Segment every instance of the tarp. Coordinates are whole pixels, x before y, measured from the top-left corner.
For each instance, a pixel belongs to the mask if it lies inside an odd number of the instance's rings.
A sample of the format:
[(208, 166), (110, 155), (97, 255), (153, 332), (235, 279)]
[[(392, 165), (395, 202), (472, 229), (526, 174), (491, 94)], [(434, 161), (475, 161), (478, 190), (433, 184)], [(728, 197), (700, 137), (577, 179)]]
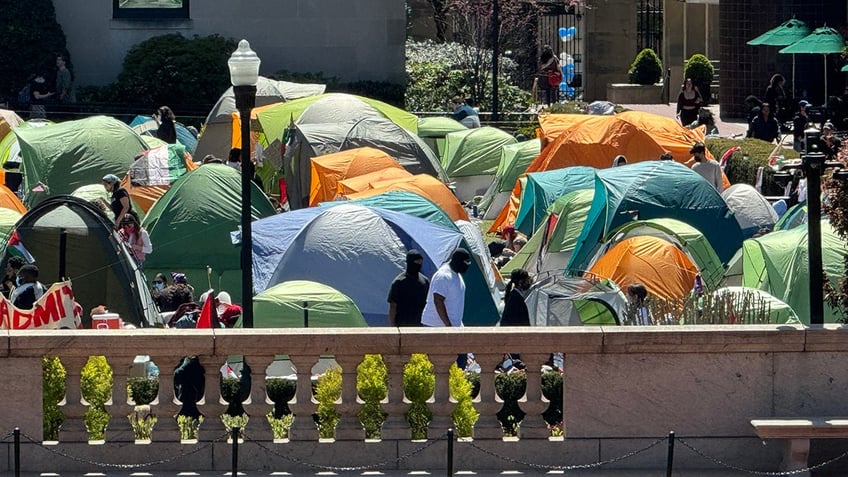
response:
[(424, 174), (420, 174), (406, 178), (390, 179), (370, 184), (371, 188), (363, 191), (346, 195), (350, 199), (356, 199), (368, 197), (391, 191), (403, 190), (415, 193), (427, 198), (434, 202), (454, 220), (469, 220), (466, 210), (459, 202), (450, 189), (434, 177)]
[(470, 129), (450, 133), (445, 136), (445, 147), (440, 161), (446, 173), (450, 178), (481, 175), (495, 175), (501, 158), (501, 149), (506, 146), (516, 144), (516, 139), (510, 134), (500, 129), (488, 126)]
[(733, 185), (722, 192), (722, 196), (739, 224), (743, 234), (747, 238), (752, 236), (762, 229), (772, 230), (778, 220), (777, 214), (769, 202), (751, 185), (741, 183)]
[(128, 172), (121, 182), (121, 186), (127, 189), (134, 203), (134, 210), (145, 213), (152, 207), (153, 203), (167, 191), (173, 182), (186, 173), (199, 167), (185, 153), (185, 147), (180, 144), (164, 144), (143, 152), (131, 165)]
[(420, 118), (418, 122), (418, 134), (436, 155), (441, 158), (444, 150), (445, 138), (447, 134), (452, 132), (465, 130), (468, 128), (459, 122), (449, 117), (439, 116), (431, 117)]
[(0, 242), (5, 242), (8, 236), (10, 235), (19, 219), (24, 215), (16, 210), (5, 208), (0, 208)]
[(567, 276), (560, 273), (545, 274), (536, 281), (529, 291), (525, 300), (529, 313), (531, 326), (570, 326), (593, 325), (617, 325), (624, 314), (627, 306), (626, 298), (617, 285), (609, 280), (590, 277)]
[(609, 250), (590, 266), (589, 271), (593, 274), (611, 279), (623, 289), (634, 283), (642, 283), (651, 295), (667, 300), (682, 299), (692, 290), (698, 270), (696, 265), (679, 249), (672, 243), (659, 238), (648, 236), (637, 236), (622, 240)]
[[(255, 222), (253, 232), (253, 265), (255, 290), (260, 291), (281, 282), (298, 279), (311, 280), (333, 287), (348, 296), (356, 303), (369, 325), (386, 325), (388, 321), (387, 293), (392, 280), (405, 269), (405, 253), (414, 247), (425, 256), (422, 273), (430, 277), (439, 265), (447, 261), (457, 246), (465, 243), (462, 233), (407, 214), (350, 204), (342, 204), (332, 207), (308, 208), (277, 215)], [(466, 283), (466, 304), (463, 324), (492, 326), (499, 318), (497, 308), (482, 272), (476, 262), (472, 260), (472, 266), (463, 276)]]
[[(207, 164), (180, 177), (149, 211), (142, 224), (148, 231), (154, 249), (145, 262), (145, 268), (150, 275), (160, 272), (168, 274), (173, 271), (186, 273), (190, 282), (198, 289), (214, 288), (228, 291), (236, 304), (241, 301), (241, 273), (240, 248), (231, 242), (231, 233), (237, 230), (241, 221), (241, 176), (238, 171), (225, 165)], [(251, 188), (251, 213), (254, 220), (276, 214), (275, 209), (264, 194), (252, 183)], [(211, 267), (215, 282), (207, 283), (207, 266)]]
[(448, 180), (437, 158), (419, 137), (385, 118), (366, 118), (353, 122), (343, 123), (297, 124), (289, 141), (283, 161), (289, 205), (294, 209), (308, 206), (311, 187), (311, 158), (326, 154), (367, 146), (381, 150), (396, 159), (408, 171), (413, 174), (425, 173), (433, 176), (444, 182)]
[(22, 118), (18, 114), (11, 110), (4, 109), (0, 109), (0, 118), (6, 122), (8, 126), (12, 127), (16, 127), (24, 122)]
[[(743, 286), (764, 290), (792, 307), (804, 323), (809, 324), (809, 288), (808, 233), (807, 227), (798, 227), (788, 230), (776, 231), (757, 238), (746, 239), (743, 244), (742, 263), (743, 274), (742, 279)], [(844, 273), (843, 257), (848, 252), (848, 248), (826, 219), (821, 221), (823, 269), (832, 286), (838, 287), (838, 282)], [(824, 310), (824, 320), (828, 323), (835, 323), (839, 321), (840, 313), (825, 303)]]
[[(201, 159), (208, 154), (213, 154), (221, 158), (226, 158), (231, 147), (232, 127), (232, 113), (236, 112), (234, 92), (231, 86), (221, 96), (211, 110), (207, 117), (194, 155)], [(288, 101), (324, 93), (326, 86), (319, 84), (301, 84), (274, 80), (260, 76), (258, 79), (255, 106), (260, 107), (275, 103)]]
[[(97, 207), (82, 199), (69, 196), (56, 196), (44, 200), (22, 217), (15, 227), (21, 242), (35, 258), (40, 273), (39, 278), (42, 283), (52, 282), (64, 275), (72, 280), (75, 299), (87, 310), (102, 304), (114, 313), (118, 313), (125, 322), (140, 326), (152, 325), (159, 320), (158, 313), (152, 300), (144, 275), (129, 252), (113, 231), (113, 225)], [(83, 323), (86, 328), (91, 326), (89, 314), (84, 312)], [(4, 242), (4, 255), (8, 253)]]
[(277, 284), (256, 295), (253, 300), (254, 308), (254, 328), (295, 328), (352, 327), (365, 327), (367, 324), (355, 303), (347, 296), (331, 287), (316, 282), (305, 280), (293, 280)]
[(723, 264), (728, 262), (741, 245), (743, 238), (738, 223), (716, 189), (694, 171), (673, 161), (649, 161), (598, 172), (595, 181), (595, 195), (588, 219), (569, 263), (568, 269), (583, 269), (594, 247), (615, 228), (634, 219), (672, 218), (682, 221), (703, 233)]
[[(159, 124), (150, 116), (137, 115), (128, 125), (139, 134), (155, 137), (158, 130)], [(192, 154), (196, 151), (198, 141), (194, 134), (190, 131), (182, 124), (178, 122), (175, 125), (177, 139), (178, 143), (184, 146), (186, 151)]]
[(494, 181), (481, 200), (479, 207), (486, 210), (484, 219), (493, 220), (506, 203), (518, 177), (523, 174), (530, 163), (541, 152), (540, 139), (531, 140), (505, 146), (501, 150), (501, 155)]
[[(15, 132), (20, 143), (23, 160), (25, 203), (31, 207), (50, 196), (70, 193), (81, 186), (100, 182), (103, 176), (110, 173), (121, 177), (125, 175), (137, 155), (148, 148), (139, 135), (124, 123), (107, 116), (96, 116), (78, 120), (70, 121), (34, 128), (17, 128)], [(34, 192), (33, 188), (40, 183), (47, 186), (43, 192)]]
[(404, 170), (397, 161), (389, 155), (382, 151), (371, 147), (362, 147), (311, 158), (311, 175), (310, 206), (314, 206), (321, 202), (334, 200), (339, 194), (339, 182), (345, 179), (390, 169)]

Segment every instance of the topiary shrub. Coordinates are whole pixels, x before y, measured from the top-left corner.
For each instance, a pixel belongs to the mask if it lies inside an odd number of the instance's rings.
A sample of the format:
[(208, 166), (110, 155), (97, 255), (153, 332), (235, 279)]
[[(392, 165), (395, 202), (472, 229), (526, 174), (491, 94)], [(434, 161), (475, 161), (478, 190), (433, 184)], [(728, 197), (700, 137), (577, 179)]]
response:
[(335, 404), (341, 397), (342, 387), (342, 369), (336, 366), (329, 369), (321, 376), (318, 379), (315, 388), (315, 398), (318, 402), (317, 411), (313, 417), (318, 427), (319, 434), (319, 438), (328, 439), (333, 439), (335, 434), (335, 429), (341, 417), (340, 412), (336, 409)]
[(288, 406), (288, 402), (294, 398), (297, 385), (295, 380), (278, 377), (266, 378), (266, 392), (270, 400), (274, 403), (274, 407), (266, 416), (273, 433), (274, 439), (288, 439), (293, 422), (295, 417)]
[(89, 440), (103, 440), (105, 436), (105, 431), (110, 418), (105, 406), (111, 397), (111, 393), (113, 382), (113, 375), (112, 370), (104, 356), (91, 356), (81, 371), (80, 384), (82, 397), (88, 402), (89, 406), (85, 414), (84, 421)]
[(560, 437), (564, 435), (563, 412), (563, 376), (558, 370), (549, 370), (543, 372), (541, 378), (542, 395), (549, 401), (549, 405), (542, 415), (548, 427), (551, 437)]
[(710, 88), (714, 75), (714, 67), (708, 58), (701, 54), (693, 54), (685, 63), (684, 78), (691, 78), (694, 86), (698, 88), (705, 103), (709, 103), (710, 97)]
[(457, 403), (451, 414), (458, 438), (471, 438), (473, 435), (473, 428), (479, 417), (479, 414), (474, 407), (472, 400), (473, 384), (467, 379), (465, 371), (461, 370), (454, 362), (449, 371), (449, 388), (451, 397), (458, 402)]
[(498, 395), (504, 402), (503, 406), (497, 414), (497, 418), (501, 424), (503, 430), (504, 436), (517, 437), (520, 425), (526, 414), (519, 406), (518, 400), (523, 397), (526, 391), (526, 385), (527, 381), (525, 372), (519, 371), (520, 372), (503, 373), (497, 374), (495, 378), (495, 388)]
[[(719, 160), (729, 150), (734, 147), (741, 148), (732, 154), (725, 167), (725, 174), (731, 184), (742, 183), (755, 185), (757, 180), (757, 172), (760, 167), (764, 167), (762, 191), (764, 195), (783, 195), (785, 189), (774, 182), (774, 171), (769, 165), (769, 159), (775, 145), (758, 139), (748, 138), (739, 140), (718, 138), (709, 138), (704, 142), (707, 148), (715, 159)], [(781, 148), (777, 154), (783, 155), (786, 160), (799, 159), (799, 154), (791, 148)]]
[(150, 440), (152, 437), (152, 431), (158, 419), (152, 412), (150, 405), (156, 398), (159, 388), (159, 384), (158, 379), (142, 377), (137, 377), (128, 379), (128, 394), (135, 405), (133, 411), (127, 416), (132, 428), (136, 440)]
[(413, 354), (409, 362), (404, 366), (403, 381), (404, 393), (411, 403), (405, 415), (410, 425), (412, 440), (422, 440), (427, 439), (428, 426), (432, 418), (432, 413), (427, 405), (427, 401), (433, 394), (435, 387), (435, 376), (433, 364), (429, 360), (426, 354)]
[(630, 84), (647, 85), (652, 85), (658, 82), (662, 76), (662, 64), (659, 58), (652, 49), (647, 48), (638, 53), (628, 72)]
[(365, 431), (366, 439), (380, 439), (382, 426), (387, 416), (380, 403), (387, 397), (388, 389), (388, 370), (380, 354), (367, 354), (357, 368), (357, 392), (360, 398), (364, 401), (364, 405), (358, 415)]
[(64, 398), (66, 391), (66, 371), (59, 358), (54, 356), (44, 356), (42, 360), (43, 382), (42, 386), (43, 398), (43, 439), (46, 441), (58, 441), (60, 427), (64, 421), (64, 416), (60, 409), (59, 404)]

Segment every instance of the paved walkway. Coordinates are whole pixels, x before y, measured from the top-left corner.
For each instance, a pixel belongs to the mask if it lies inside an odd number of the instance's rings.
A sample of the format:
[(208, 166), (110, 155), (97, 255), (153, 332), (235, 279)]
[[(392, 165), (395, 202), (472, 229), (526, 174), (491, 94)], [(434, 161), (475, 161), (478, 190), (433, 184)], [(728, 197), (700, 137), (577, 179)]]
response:
[[(706, 107), (711, 110), (715, 119), (717, 127), (721, 136), (724, 137), (740, 135), (744, 136), (748, 128), (745, 120), (733, 120), (725, 122), (721, 120), (719, 105), (713, 105)], [(676, 118), (676, 103), (668, 104), (622, 104), (621, 106), (626, 109), (651, 113), (672, 118)]]

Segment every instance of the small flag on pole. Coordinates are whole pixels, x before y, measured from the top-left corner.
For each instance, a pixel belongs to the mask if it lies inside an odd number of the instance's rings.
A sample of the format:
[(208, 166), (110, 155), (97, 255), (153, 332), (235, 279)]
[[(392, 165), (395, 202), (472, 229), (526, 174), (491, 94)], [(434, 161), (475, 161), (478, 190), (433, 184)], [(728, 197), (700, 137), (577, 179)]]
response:
[(28, 263), (35, 263), (35, 259), (29, 251), (25, 247), (21, 241), (16, 230), (9, 239), (8, 244), (8, 251), (13, 255), (19, 256), (24, 259)]

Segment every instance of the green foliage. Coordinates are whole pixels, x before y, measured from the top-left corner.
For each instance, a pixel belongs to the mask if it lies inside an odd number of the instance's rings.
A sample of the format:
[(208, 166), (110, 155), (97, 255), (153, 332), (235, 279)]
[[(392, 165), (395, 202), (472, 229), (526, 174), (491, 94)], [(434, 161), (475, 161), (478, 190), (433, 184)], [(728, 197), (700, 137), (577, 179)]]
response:
[(104, 404), (111, 398), (111, 391), (113, 383), (113, 375), (112, 370), (104, 356), (91, 356), (81, 371), (80, 384), (82, 396), (89, 404), (84, 419), (87, 432), (90, 440), (103, 440), (110, 417)]
[(365, 354), (363, 361), (357, 366), (357, 393), (365, 403), (358, 416), (365, 430), (367, 439), (379, 439), (381, 435), (381, 429), (387, 415), (379, 403), (388, 396), (388, 370), (380, 354)]
[(648, 85), (652, 85), (658, 82), (662, 76), (662, 64), (659, 58), (651, 48), (645, 48), (637, 55), (628, 72), (630, 84)]
[(181, 440), (187, 440), (198, 439), (199, 428), (204, 420), (203, 415), (196, 418), (184, 415), (177, 415), (177, 422), (180, 432)]
[(238, 439), (243, 439), (245, 428), (249, 420), (249, 416), (245, 414), (234, 416), (225, 413), (220, 417), (230, 439), (232, 436), (232, 432), (234, 429), (238, 429)]
[(222, 398), (229, 404), (225, 413), (226, 414), (233, 417), (240, 416), (245, 412), (240, 398), (241, 386), (241, 381), (239, 378), (229, 377), (222, 377), (220, 388)]
[(0, 45), (3, 45), (3, 53), (0, 57), (0, 97), (16, 97), (19, 90), (26, 85), (31, 74), (43, 73), (49, 84), (54, 78), (56, 54), (67, 55), (65, 34), (56, 20), (54, 5), (52, 0), (29, 0), (24, 2), (12, 0), (0, 0)]
[(702, 54), (693, 54), (685, 63), (684, 78), (691, 78), (695, 85), (708, 85), (712, 82), (714, 75), (714, 67), (708, 58)]
[[(844, 240), (848, 240), (848, 181), (830, 177), (824, 184), (825, 197), (822, 202), (823, 212), (828, 218), (838, 236)], [(841, 323), (848, 323), (848, 253), (843, 258), (843, 275), (838, 281), (837, 286), (833, 286), (827, 278), (823, 278), (825, 298), (827, 304), (841, 313)], [(845, 152), (840, 152), (841, 157)]]
[(135, 377), (128, 380), (128, 387), (131, 400), (137, 405), (147, 405), (154, 401), (158, 395), (159, 385), (158, 379), (154, 379), (142, 377)]
[(426, 403), (435, 390), (435, 376), (433, 364), (429, 360), (426, 354), (413, 354), (409, 362), (404, 366), (403, 379), (404, 394), (412, 402), (405, 416), (410, 425), (413, 440), (419, 440), (426, 439), (429, 424), (432, 419), (432, 413)]
[(472, 393), (473, 385), (466, 377), (466, 373), (453, 363), (449, 371), (449, 388), (451, 397), (458, 402), (451, 414), (458, 437), (472, 437), (474, 425), (479, 417), (479, 413), (475, 410), (472, 400)]
[(552, 436), (561, 436), (563, 429), (563, 376), (558, 370), (549, 370), (543, 372), (541, 376), (541, 386), (543, 396), (549, 401), (549, 405), (542, 415), (550, 430)]
[(504, 405), (497, 414), (498, 419), (506, 436), (518, 436), (518, 429), (525, 415), (525, 414), (518, 404), (518, 400), (523, 397), (526, 391), (527, 378), (525, 372), (513, 372), (511, 373), (501, 373), (496, 375), (495, 380), (495, 388), (498, 395), (504, 401)]
[(140, 440), (150, 440), (152, 437), (152, 431), (158, 419), (151, 411), (150, 405), (136, 405), (132, 413), (128, 415), (128, 419), (131, 425), (135, 439)]
[(277, 377), (266, 379), (266, 392), (270, 400), (274, 403), (273, 416), (274, 419), (281, 419), (285, 416), (292, 414), (288, 404), (295, 396), (297, 384), (295, 380)]
[(43, 439), (47, 441), (53, 441), (58, 440), (59, 430), (64, 420), (64, 416), (58, 404), (63, 400), (66, 392), (66, 371), (59, 358), (54, 356), (43, 356), (42, 361), (43, 379), (42, 384), (43, 400), (42, 398), (43, 410)]
[(266, 416), (272, 430), (274, 440), (275, 439), (288, 439), (290, 434), (291, 427), (295, 418), (294, 414), (287, 414), (280, 417), (275, 417), (274, 411), (270, 411)]
[(334, 367), (327, 370), (323, 375), (318, 378), (315, 390), (315, 398), (318, 402), (317, 410), (315, 417), (318, 427), (320, 438), (334, 438), (335, 433), (335, 429), (341, 417), (340, 413), (336, 408), (335, 403), (341, 398), (342, 386), (342, 370), (338, 367)]
[[(774, 172), (768, 165), (770, 155), (775, 145), (758, 139), (748, 138), (738, 140), (718, 138), (709, 138), (704, 142), (707, 148), (717, 161), (732, 147), (739, 146), (740, 150), (733, 153), (725, 168), (725, 172), (731, 184), (740, 183), (755, 185), (758, 167), (764, 166), (763, 189), (764, 195), (782, 195), (784, 190), (773, 181)], [(799, 154), (791, 148), (781, 148), (777, 154), (784, 156), (786, 160), (798, 159)]]

